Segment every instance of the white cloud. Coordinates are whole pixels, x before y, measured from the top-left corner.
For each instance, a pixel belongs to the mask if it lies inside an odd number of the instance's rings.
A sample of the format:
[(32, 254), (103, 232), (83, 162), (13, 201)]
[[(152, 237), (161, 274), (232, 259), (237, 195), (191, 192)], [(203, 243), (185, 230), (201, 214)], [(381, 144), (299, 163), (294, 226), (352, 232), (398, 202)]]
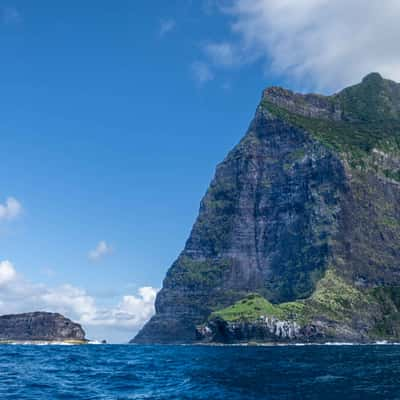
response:
[(175, 20), (171, 19), (169, 19), (161, 21), (160, 25), (159, 32), (160, 37), (164, 37), (167, 34), (174, 30), (176, 26), (176, 24)]
[(36, 311), (58, 312), (75, 321), (82, 324), (89, 338), (103, 339), (103, 336), (99, 336), (99, 331), (104, 335), (108, 335), (107, 339), (117, 338), (122, 341), (129, 341), (135, 334), (154, 313), (154, 305), (157, 289), (150, 287), (139, 288), (137, 295), (124, 295), (120, 302), (115, 305), (99, 307), (95, 299), (84, 290), (68, 284), (54, 287), (33, 283), (25, 279), (17, 273), (15, 268), (10, 261), (1, 261), (0, 266), (0, 314), (5, 314)]
[(55, 309), (59, 312), (76, 316), (80, 321), (84, 320), (89, 321), (96, 315), (96, 311), (95, 301), (92, 297), (87, 295), (85, 291), (68, 284), (66, 284), (54, 289), (45, 289), (41, 295), (40, 298), (46, 308), (50, 308)]
[(0, 287), (7, 284), (12, 281), (16, 279), (16, 272), (11, 262), (7, 260), (0, 262)]
[(211, 60), (215, 64), (223, 66), (233, 66), (239, 62), (239, 54), (236, 54), (236, 50), (234, 46), (227, 42), (223, 42), (219, 43), (208, 43), (204, 48), (205, 53)]
[(22, 207), (20, 203), (14, 198), (13, 197), (9, 197), (8, 199), (7, 197), (5, 204), (0, 204), (0, 221), (3, 220), (10, 220), (14, 219), (19, 216), (22, 211)]
[(90, 251), (88, 254), (88, 258), (93, 261), (97, 261), (101, 259), (112, 252), (112, 247), (108, 245), (106, 241), (102, 240), (97, 245), (95, 249)]
[(400, 2), (396, 0), (369, 0), (244, 0), (231, 0), (229, 8), (219, 9), (232, 17), (231, 31), (235, 37), (232, 41), (207, 45), (210, 59), (215, 65), (229, 66), (236, 63), (242, 64), (257, 60), (265, 64), (266, 72), (290, 78), (298, 88), (328, 90), (334, 90), (358, 81), (369, 72), (376, 71), (391, 79), (400, 80), (400, 54), (398, 50), (398, 44), (400, 40)]
[(85, 322), (91, 325), (116, 326), (123, 328), (136, 329), (144, 324), (154, 313), (154, 304), (157, 292), (157, 289), (150, 287), (143, 287), (138, 290), (138, 296), (128, 295), (123, 296), (122, 300), (116, 307), (109, 309), (99, 310)]
[(199, 61), (197, 61), (192, 64), (192, 72), (195, 79), (200, 86), (204, 85), (205, 83), (210, 81), (214, 79), (214, 75), (210, 67), (207, 63)]

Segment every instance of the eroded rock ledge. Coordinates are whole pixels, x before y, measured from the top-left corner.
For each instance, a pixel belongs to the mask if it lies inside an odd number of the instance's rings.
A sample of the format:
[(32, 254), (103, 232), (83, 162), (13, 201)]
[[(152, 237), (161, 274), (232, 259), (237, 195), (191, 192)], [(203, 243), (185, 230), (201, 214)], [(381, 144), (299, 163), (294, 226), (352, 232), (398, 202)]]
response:
[(342, 111), (339, 103), (337, 102), (331, 97), (315, 94), (305, 94), (295, 93), (289, 90), (279, 87), (269, 87), (263, 93), (262, 99), (267, 101), (290, 112), (309, 118), (328, 119), (338, 121), (342, 120)]

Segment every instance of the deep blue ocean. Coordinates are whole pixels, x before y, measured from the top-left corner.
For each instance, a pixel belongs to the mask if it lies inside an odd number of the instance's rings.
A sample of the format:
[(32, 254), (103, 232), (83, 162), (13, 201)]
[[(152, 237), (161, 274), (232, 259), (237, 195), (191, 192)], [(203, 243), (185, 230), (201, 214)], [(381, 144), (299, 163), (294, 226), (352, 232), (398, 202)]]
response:
[(35, 346), (1, 345), (0, 350), (0, 400), (91, 399), (250, 399), (400, 399), (400, 346), (392, 345), (368, 346), (325, 346), (233, 347), (179, 346), (90, 345), (84, 346)]

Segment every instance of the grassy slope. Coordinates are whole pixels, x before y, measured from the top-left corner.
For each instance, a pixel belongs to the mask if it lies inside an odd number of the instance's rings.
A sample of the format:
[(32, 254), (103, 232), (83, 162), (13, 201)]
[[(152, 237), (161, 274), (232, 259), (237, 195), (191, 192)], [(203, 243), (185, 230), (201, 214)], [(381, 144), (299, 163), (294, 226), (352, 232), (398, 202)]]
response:
[[(272, 317), (282, 320), (293, 320), (303, 326), (321, 317), (342, 324), (350, 324), (354, 315), (364, 315), (373, 319), (377, 316), (376, 323), (370, 331), (370, 338), (394, 339), (400, 337), (400, 331), (398, 327), (400, 319), (400, 287), (384, 287), (367, 290), (359, 290), (344, 281), (330, 268), (318, 283), (316, 291), (307, 299), (288, 303), (272, 304), (261, 296), (257, 294), (252, 294), (229, 307), (212, 313), (209, 319), (220, 318), (228, 322), (255, 322), (262, 317)], [(381, 314), (368, 315), (373, 312)]]
[(266, 317), (267, 316), (275, 317), (279, 319), (294, 319), (298, 315), (302, 314), (305, 306), (302, 302), (294, 302), (282, 303), (278, 305), (274, 305), (260, 295), (258, 294), (251, 294), (233, 305), (224, 309), (214, 312), (211, 316), (211, 318), (218, 317), (230, 322), (241, 321), (254, 321), (262, 316)]
[(353, 309), (369, 301), (368, 296), (345, 282), (342, 278), (338, 277), (332, 270), (328, 270), (323, 278), (318, 282), (316, 291), (308, 299), (274, 305), (258, 294), (252, 294), (237, 302), (231, 306), (213, 313), (210, 318), (219, 317), (229, 322), (238, 321), (254, 321), (263, 316), (270, 316), (285, 320), (297, 320), (303, 323), (308, 323), (314, 316), (324, 315), (334, 320), (342, 320), (349, 317)]

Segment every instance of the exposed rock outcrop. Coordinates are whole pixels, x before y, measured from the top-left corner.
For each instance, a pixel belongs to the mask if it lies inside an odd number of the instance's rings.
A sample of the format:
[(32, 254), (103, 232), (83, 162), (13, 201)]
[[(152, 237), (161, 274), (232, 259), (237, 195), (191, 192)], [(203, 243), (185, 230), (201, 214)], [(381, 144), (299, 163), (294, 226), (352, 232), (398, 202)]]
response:
[(79, 324), (73, 322), (69, 319), (57, 313), (39, 312), (7, 315), (0, 316), (0, 342), (16, 341), (17, 342), (24, 341), (33, 342), (37, 341), (54, 342), (63, 342), (68, 341), (78, 343), (86, 343), (85, 332)]
[[(395, 322), (399, 311), (397, 288), (400, 284), (400, 85), (374, 73), (365, 77), (361, 83), (331, 96), (297, 94), (277, 87), (265, 89), (260, 105), (246, 135), (217, 168), (215, 176), (201, 204), (199, 215), (183, 251), (168, 272), (156, 301), (156, 314), (133, 340), (137, 343), (195, 342), (206, 325), (215, 338), (227, 336), (233, 342), (236, 331), (239, 341), (258, 338), (282, 340), (282, 336), (274, 333), (281, 322), (292, 327), (297, 340), (313, 340), (320, 337), (352, 340), (399, 337), (400, 323)], [(302, 311), (286, 315), (284, 321), (268, 314), (261, 324), (259, 314), (252, 320), (238, 318), (233, 321), (212, 320), (213, 313), (235, 304), (253, 292), (275, 305), (291, 302), (301, 305)], [(345, 288), (345, 300), (339, 294)], [(374, 296), (380, 289), (382, 297)]]
[[(249, 322), (240, 321), (234, 322), (229, 322), (222, 319), (214, 319), (204, 326), (197, 327), (196, 331), (198, 340), (205, 342), (217, 342), (224, 343), (247, 342), (251, 341), (272, 342), (278, 341), (283, 342), (300, 341), (309, 340), (309, 332), (305, 332), (303, 328), (295, 321), (282, 321), (272, 317), (262, 316), (256, 320)], [(316, 330), (316, 335), (319, 333)]]

